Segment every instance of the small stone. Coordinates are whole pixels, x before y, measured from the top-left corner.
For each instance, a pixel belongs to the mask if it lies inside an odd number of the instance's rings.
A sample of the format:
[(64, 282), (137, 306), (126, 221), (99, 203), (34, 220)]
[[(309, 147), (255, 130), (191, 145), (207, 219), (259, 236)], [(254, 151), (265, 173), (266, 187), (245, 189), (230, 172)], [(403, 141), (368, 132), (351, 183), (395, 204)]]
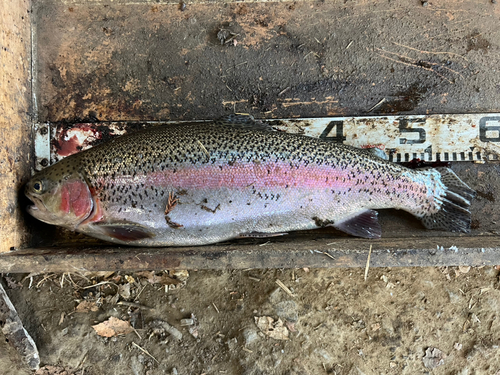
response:
[(278, 303), (281, 299), (281, 294), (282, 290), (280, 288), (276, 288), (273, 292), (270, 293), (269, 297), (269, 301), (273, 304), (274, 304)]
[(422, 360), (423, 360), (424, 366), (431, 369), (439, 366), (444, 364), (444, 356), (441, 350), (434, 348), (428, 347), (425, 352), (425, 355)]
[(422, 5), (423, 7), (427, 7), (428, 6), (428, 2), (426, 1), (422, 1)]
[(236, 349), (237, 345), (238, 342), (236, 337), (234, 337), (226, 342), (230, 351), (232, 351)]
[(257, 331), (249, 328), (243, 330), (243, 335), (245, 342), (245, 346), (247, 346), (259, 339), (259, 335), (258, 335)]
[(291, 322), (297, 322), (298, 318), (298, 314), (297, 310), (298, 308), (297, 303), (291, 300), (286, 300), (288, 301), (283, 301), (276, 304), (275, 308), (277, 316), (283, 319), (284, 320)]
[(122, 298), (126, 300), (130, 298), (131, 292), (130, 287), (130, 283), (126, 284), (118, 285), (118, 293)]
[(136, 375), (142, 375), (144, 372), (144, 366), (141, 362), (138, 357), (134, 356), (131, 359), (131, 369), (133, 374)]
[(459, 266), (458, 269), (460, 273), (465, 274), (469, 272), (471, 268), (471, 266)]
[(320, 348), (316, 348), (315, 350), (314, 348), (314, 353), (320, 356), (325, 360), (329, 362), (333, 361), (333, 359), (331, 355), (324, 349)]

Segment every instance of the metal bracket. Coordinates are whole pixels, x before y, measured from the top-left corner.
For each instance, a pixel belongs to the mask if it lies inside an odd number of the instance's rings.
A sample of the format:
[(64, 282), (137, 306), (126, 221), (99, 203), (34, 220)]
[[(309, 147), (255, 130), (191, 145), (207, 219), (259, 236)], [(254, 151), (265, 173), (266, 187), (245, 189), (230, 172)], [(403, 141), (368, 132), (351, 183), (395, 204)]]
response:
[(50, 165), (51, 149), (51, 128), (49, 123), (36, 123), (33, 128), (34, 132), (35, 165), (35, 171), (39, 171)]

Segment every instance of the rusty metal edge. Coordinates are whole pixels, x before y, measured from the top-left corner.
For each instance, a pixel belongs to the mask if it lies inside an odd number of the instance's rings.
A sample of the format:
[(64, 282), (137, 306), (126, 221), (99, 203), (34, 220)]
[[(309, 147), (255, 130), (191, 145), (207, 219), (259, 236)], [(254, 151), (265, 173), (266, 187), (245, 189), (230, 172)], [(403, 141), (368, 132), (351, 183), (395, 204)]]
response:
[(377, 240), (351, 239), (332, 239), (284, 241), (255, 244), (236, 244), (178, 248), (131, 248), (127, 247), (57, 248), (39, 248), (27, 249), (0, 254), (0, 272), (7, 273), (50, 272), (77, 272), (96, 271), (186, 269), (237, 269), (260, 268), (334, 268), (365, 267), (370, 246), (372, 245), (370, 267), (450, 266), (465, 265), (475, 266), (500, 264), (500, 236), (479, 236), (473, 237), (462, 236), (456, 237), (404, 238), (393, 238)]

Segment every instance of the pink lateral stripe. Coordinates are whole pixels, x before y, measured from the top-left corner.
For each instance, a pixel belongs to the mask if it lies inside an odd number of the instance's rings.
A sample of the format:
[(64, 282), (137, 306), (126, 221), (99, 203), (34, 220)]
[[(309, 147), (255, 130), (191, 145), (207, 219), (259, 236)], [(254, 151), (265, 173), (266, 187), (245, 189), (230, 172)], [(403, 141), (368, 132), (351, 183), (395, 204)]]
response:
[(130, 184), (143, 183), (147, 186), (171, 186), (183, 188), (192, 188), (196, 189), (205, 188), (215, 189), (220, 188), (244, 188), (252, 185), (258, 188), (283, 187), (320, 188), (344, 188), (353, 184), (349, 182), (348, 171), (337, 170), (328, 166), (323, 167), (313, 165), (291, 168), (289, 164), (283, 163), (270, 163), (266, 164), (246, 163), (231, 166), (225, 165), (221, 168), (217, 165), (185, 168), (176, 171), (168, 170), (142, 175), (118, 177), (114, 182), (126, 185)]

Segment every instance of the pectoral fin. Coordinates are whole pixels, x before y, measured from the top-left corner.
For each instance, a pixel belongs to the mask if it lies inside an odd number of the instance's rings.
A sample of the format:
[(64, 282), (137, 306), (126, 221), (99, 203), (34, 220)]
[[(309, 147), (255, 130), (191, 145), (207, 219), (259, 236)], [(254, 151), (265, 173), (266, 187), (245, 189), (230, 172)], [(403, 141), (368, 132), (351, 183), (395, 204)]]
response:
[(341, 231), (345, 232), (354, 236), (365, 238), (381, 238), (381, 228), (377, 218), (378, 214), (375, 210), (367, 210), (362, 212), (358, 215), (347, 220), (339, 223), (335, 223), (334, 227)]
[(118, 222), (116, 223), (105, 222), (101, 223), (94, 223), (93, 225), (101, 229), (104, 234), (112, 238), (122, 241), (134, 241), (154, 237), (154, 235), (151, 231), (144, 227), (138, 224), (129, 222)]

